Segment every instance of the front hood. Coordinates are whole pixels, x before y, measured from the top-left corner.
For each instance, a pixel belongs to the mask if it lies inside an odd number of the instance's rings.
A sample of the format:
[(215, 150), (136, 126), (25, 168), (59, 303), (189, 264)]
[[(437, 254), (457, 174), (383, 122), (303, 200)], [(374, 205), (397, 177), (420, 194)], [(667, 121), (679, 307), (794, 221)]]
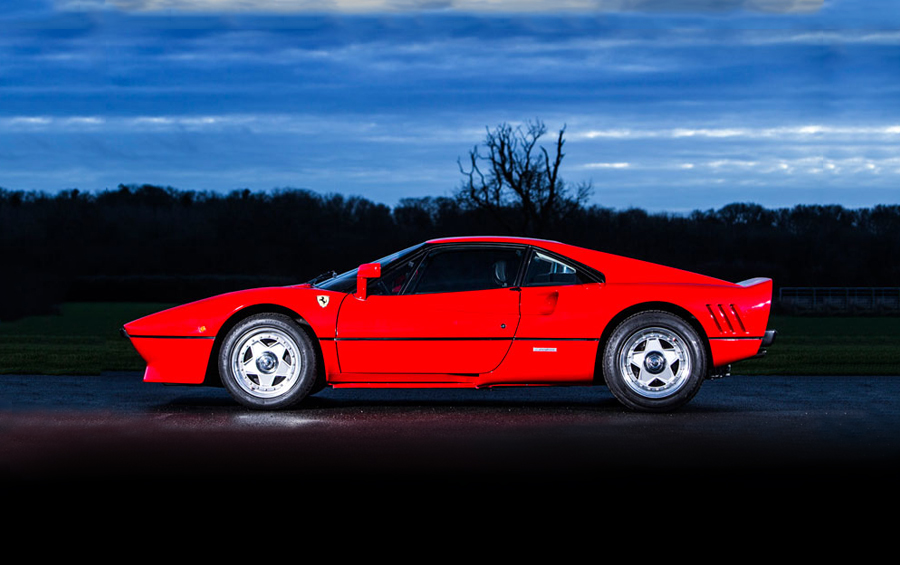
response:
[[(248, 307), (272, 306), (274, 311), (286, 309), (312, 322), (310, 318), (331, 318), (344, 294), (314, 288), (309, 285), (295, 285), (287, 287), (265, 287), (226, 293), (164, 310), (135, 320), (124, 325), (124, 329), (130, 337), (152, 336), (157, 337), (215, 337), (222, 326), (232, 315)], [(317, 296), (328, 295), (330, 299), (327, 308), (317, 303)]]

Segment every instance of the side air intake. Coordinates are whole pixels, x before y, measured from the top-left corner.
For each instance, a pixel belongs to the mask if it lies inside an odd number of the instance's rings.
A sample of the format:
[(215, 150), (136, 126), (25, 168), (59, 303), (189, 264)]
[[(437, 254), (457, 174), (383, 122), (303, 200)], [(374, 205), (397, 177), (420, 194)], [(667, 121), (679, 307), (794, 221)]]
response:
[(738, 307), (733, 304), (707, 304), (706, 307), (720, 334), (741, 336), (749, 334), (744, 324)]

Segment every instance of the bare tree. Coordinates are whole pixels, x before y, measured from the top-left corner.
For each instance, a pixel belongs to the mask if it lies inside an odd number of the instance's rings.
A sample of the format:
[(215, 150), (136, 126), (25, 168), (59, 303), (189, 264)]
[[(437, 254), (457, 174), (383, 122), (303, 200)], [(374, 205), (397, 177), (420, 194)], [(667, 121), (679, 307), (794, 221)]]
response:
[(487, 210), (511, 233), (526, 235), (543, 235), (554, 223), (564, 219), (588, 200), (593, 190), (590, 183), (579, 184), (571, 190), (558, 175), (563, 156), (565, 126), (559, 131), (554, 145), (549, 151), (537, 142), (548, 132), (545, 124), (537, 119), (515, 127), (504, 122), (492, 130), (488, 128), (482, 149), (476, 146), (468, 154), (468, 168), (458, 159), (459, 170), (465, 177), (455, 195), (465, 206)]

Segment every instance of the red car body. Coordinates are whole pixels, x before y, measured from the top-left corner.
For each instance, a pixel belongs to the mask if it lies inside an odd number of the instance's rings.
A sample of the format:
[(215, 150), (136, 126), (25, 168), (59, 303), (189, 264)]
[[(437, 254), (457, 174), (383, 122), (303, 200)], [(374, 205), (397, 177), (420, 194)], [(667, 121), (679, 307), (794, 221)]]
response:
[[(302, 355), (303, 343), (291, 350), (289, 328), (264, 335), (262, 344), (244, 343), (243, 358), (232, 343), (230, 366), (223, 348), (230, 333), (245, 320), (268, 316), (291, 321), (307, 336), (315, 354), (304, 363), (315, 366), (315, 382), (302, 396), (320, 387), (486, 387), (512, 385), (586, 385), (610, 383), (603, 364), (606, 357), (621, 357), (617, 366), (630, 375), (638, 395), (625, 405), (640, 409), (667, 410), (681, 405), (696, 393), (667, 404), (654, 397), (668, 376), (689, 368), (702, 379), (722, 372), (731, 363), (759, 355), (775, 336), (767, 330), (773, 281), (764, 278), (732, 283), (689, 272), (552, 241), (507, 237), (463, 237), (432, 240), (380, 263), (368, 264), (325, 283), (254, 289), (220, 295), (170, 309), (127, 323), (123, 329), (147, 364), (144, 381), (189, 384), (220, 384), (230, 369), (242, 374), (252, 394), (267, 363), (282, 364), (287, 375)], [(644, 333), (627, 353), (610, 350), (610, 339), (625, 342), (624, 322), (636, 320), (663, 333)], [(470, 281), (483, 274), (461, 275), (467, 257), (475, 258), (492, 270), (482, 288)], [(648, 384), (649, 370), (667, 375)], [(372, 286), (382, 278), (382, 268), (387, 270), (380, 293)], [(455, 288), (450, 280), (458, 275), (465, 285)], [(444, 269), (444, 281), (436, 280), (438, 269)], [(265, 358), (262, 350), (275, 347)]]

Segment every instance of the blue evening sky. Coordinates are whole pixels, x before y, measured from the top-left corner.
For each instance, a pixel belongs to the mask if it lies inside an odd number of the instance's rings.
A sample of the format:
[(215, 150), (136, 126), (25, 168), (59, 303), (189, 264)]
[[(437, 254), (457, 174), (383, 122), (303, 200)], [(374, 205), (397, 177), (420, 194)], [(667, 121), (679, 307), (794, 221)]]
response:
[(393, 206), (402, 197), (450, 195), (461, 179), (456, 160), (482, 140), (487, 126), (541, 118), (552, 131), (567, 126), (563, 177), (570, 182), (593, 181), (596, 204), (676, 212), (742, 201), (777, 207), (805, 203), (836, 203), (851, 207), (900, 202), (900, 2), (889, 0), (175, 0), (4, 0), (0, 12), (0, 187), (13, 190), (102, 190), (123, 183), (148, 183), (198, 190), (299, 188), (359, 195)]

